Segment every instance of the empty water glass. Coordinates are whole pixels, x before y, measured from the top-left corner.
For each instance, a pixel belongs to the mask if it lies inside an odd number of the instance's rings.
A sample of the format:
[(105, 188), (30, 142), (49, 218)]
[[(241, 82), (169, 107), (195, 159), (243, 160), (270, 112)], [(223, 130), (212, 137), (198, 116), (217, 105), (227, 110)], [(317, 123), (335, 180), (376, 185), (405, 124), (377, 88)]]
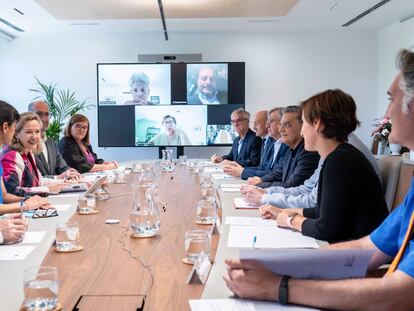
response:
[(192, 230), (185, 232), (185, 239), (184, 243), (187, 261), (194, 263), (197, 259), (201, 253), (206, 253), (210, 260), (211, 256), (211, 247), (210, 232), (203, 230)]
[(80, 236), (78, 223), (73, 221), (65, 224), (61, 223), (57, 224), (56, 233), (56, 247), (57, 251), (65, 252), (72, 251), (78, 249)]
[(24, 300), (23, 305), (25, 309), (29, 311), (48, 310), (53, 310), (57, 306), (58, 300), (58, 291), (59, 287), (56, 267), (51, 267), (46, 266), (40, 267), (29, 268), (24, 270)]
[(179, 161), (181, 166), (186, 166), (187, 164), (187, 155), (180, 155), (179, 157)]

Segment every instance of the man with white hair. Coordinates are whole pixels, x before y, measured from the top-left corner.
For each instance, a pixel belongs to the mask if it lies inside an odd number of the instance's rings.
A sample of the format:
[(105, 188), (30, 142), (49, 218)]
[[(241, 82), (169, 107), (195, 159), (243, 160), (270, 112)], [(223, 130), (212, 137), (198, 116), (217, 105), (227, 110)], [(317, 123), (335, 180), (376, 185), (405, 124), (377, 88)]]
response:
[[(280, 276), (275, 274), (255, 261), (242, 261), (234, 259), (225, 260), (228, 266), (228, 273), (223, 277), (227, 285), (238, 297), (245, 298), (277, 301), (283, 304), (291, 304), (307, 305), (323, 309), (331, 309), (352, 310), (356, 309), (387, 310), (414, 310), (414, 244), (412, 240), (414, 228), (414, 181), (411, 186), (403, 203), (392, 212), (379, 227), (369, 235), (357, 240), (330, 245), (329, 248), (344, 249), (370, 249), (374, 251), (368, 268), (372, 270), (392, 260), (391, 265), (386, 275), (382, 278), (372, 278), (337, 280), (317, 280), (295, 279), (285, 276)], [(400, 71), (393, 82), (388, 92), (390, 101), (386, 114), (391, 120), (393, 124), (390, 140), (414, 149), (414, 53), (408, 50), (403, 50), (398, 54), (397, 63)]]

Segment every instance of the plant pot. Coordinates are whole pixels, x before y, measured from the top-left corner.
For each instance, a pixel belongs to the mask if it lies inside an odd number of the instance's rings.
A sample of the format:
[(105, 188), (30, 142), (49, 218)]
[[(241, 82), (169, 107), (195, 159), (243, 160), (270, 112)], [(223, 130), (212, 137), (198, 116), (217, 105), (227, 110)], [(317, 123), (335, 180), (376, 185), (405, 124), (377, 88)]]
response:
[(390, 142), (389, 147), (390, 145), (391, 155), (400, 155), (400, 151), (402, 147), (402, 145), (401, 144), (397, 144), (391, 143)]

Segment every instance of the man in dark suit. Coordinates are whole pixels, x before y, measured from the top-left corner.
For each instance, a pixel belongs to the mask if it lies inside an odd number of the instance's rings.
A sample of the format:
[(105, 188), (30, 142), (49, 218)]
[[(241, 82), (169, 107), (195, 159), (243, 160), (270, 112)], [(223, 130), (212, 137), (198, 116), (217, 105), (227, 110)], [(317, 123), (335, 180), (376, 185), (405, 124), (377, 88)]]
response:
[(214, 163), (219, 163), (223, 162), (225, 164), (230, 161), (234, 161), (244, 167), (249, 166), (256, 166), (260, 164), (260, 159), (262, 140), (261, 138), (256, 136), (255, 132), (250, 129), (249, 126), (250, 113), (241, 108), (240, 108), (232, 112), (231, 117), (231, 122), (235, 130), (239, 136), (234, 141), (230, 153), (221, 157), (216, 155), (212, 155), (211, 161)]
[(45, 133), (49, 125), (49, 107), (43, 100), (39, 100), (31, 103), (28, 107), (28, 111), (34, 113), (38, 115), (42, 122), (42, 133), (43, 151), (35, 156), (36, 162), (37, 167), (43, 176), (51, 177), (56, 175), (60, 178), (65, 178), (70, 179), (74, 178), (76, 179), (80, 177), (80, 174), (74, 169), (68, 167), (62, 156), (58, 150), (55, 141), (49, 138), (46, 138)]
[(278, 129), (278, 125), (280, 122), (282, 108), (277, 107), (272, 109), (268, 114), (267, 111), (260, 111), (255, 115), (254, 122), (254, 128), (257, 136), (262, 137), (263, 143), (262, 142), (261, 158), (259, 166), (246, 167), (244, 168), (235, 162), (231, 162), (225, 166), (224, 171), (228, 174), (236, 177), (240, 177), (245, 180), (250, 177), (257, 176), (261, 177), (271, 172), (272, 168), (283, 159), (288, 147), (280, 141), (280, 134)]
[(302, 111), (300, 106), (289, 106), (283, 109), (283, 114), (279, 128), (282, 142), (289, 147), (283, 160), (276, 165), (271, 172), (261, 177), (252, 177), (247, 180), (249, 184), (258, 186), (264, 188), (272, 186), (293, 187), (303, 184), (305, 180), (311, 176), (317, 167), (319, 159), (318, 153), (306, 151), (304, 148), (304, 143), (303, 138), (301, 135), (302, 121), (301, 117)]
[(190, 96), (187, 101), (189, 105), (210, 105), (227, 104), (227, 92), (219, 91), (217, 87), (218, 77), (216, 69), (208, 65), (203, 65), (199, 70), (196, 83), (197, 85), (197, 89), (194, 95)]

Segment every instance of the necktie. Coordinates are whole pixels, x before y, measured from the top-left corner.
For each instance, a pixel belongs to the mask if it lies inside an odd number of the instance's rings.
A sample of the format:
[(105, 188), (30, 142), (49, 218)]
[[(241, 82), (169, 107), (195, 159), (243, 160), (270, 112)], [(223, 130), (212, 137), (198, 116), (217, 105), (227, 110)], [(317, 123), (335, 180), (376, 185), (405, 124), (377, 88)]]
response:
[(401, 246), (396, 256), (392, 262), (387, 272), (387, 276), (391, 274), (396, 270), (401, 259), (404, 254), (407, 245), (409, 240), (410, 240), (413, 233), (414, 221), (414, 211), (411, 216), (409, 224), (406, 233), (405, 237)]

